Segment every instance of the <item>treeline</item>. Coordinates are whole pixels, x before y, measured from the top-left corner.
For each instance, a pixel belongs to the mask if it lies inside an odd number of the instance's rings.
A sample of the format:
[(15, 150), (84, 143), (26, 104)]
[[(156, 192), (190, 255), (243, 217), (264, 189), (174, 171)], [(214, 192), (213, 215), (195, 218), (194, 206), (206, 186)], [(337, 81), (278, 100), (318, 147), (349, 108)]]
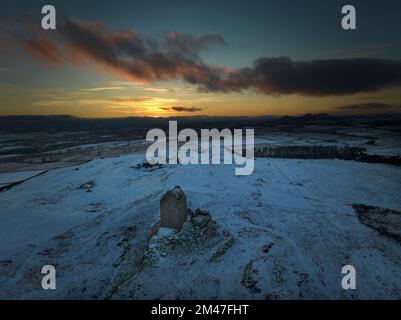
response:
[(383, 163), (397, 166), (401, 166), (401, 156), (388, 156), (367, 154), (365, 148), (349, 147), (323, 146), (280, 146), (278, 147), (267, 147), (255, 149), (255, 156), (258, 157), (283, 158), (298, 159), (334, 159), (351, 160), (370, 163)]

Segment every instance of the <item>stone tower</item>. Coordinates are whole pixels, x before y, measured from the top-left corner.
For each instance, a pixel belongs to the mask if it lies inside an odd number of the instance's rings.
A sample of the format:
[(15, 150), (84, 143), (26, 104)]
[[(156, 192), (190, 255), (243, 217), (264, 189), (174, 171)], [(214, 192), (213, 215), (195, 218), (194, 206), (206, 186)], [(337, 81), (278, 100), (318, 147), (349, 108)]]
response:
[(182, 226), (187, 220), (187, 203), (186, 196), (182, 189), (178, 185), (175, 188), (167, 192), (162, 198), (160, 202), (160, 208), (161, 220), (160, 227), (172, 228), (180, 230)]

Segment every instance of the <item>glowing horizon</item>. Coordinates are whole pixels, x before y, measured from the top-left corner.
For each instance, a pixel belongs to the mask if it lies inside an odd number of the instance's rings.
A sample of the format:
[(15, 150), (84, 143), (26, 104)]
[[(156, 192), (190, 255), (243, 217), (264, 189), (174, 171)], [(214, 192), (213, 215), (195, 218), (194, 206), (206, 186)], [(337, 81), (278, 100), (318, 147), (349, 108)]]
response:
[[(47, 31), (38, 28), (41, 15), (39, 6), (32, 3), (22, 5), (27, 10), (21, 11), (22, 4), (7, 3), (4, 19), (9, 26), (1, 29), (0, 40), (0, 115), (51, 115), (68, 114), (73, 116), (102, 118), (136, 116), (160, 117), (183, 116), (265, 116), (298, 115), (308, 113), (376, 113), (401, 112), (401, 45), (395, 37), (401, 30), (388, 31), (387, 23), (396, 10), (396, 3), (390, 1), (385, 7), (384, 18), (373, 27), (360, 18), (357, 31), (343, 31), (339, 25), (341, 16), (335, 3), (330, 4), (317, 2), (307, 6), (302, 5), (305, 16), (295, 16), (292, 9), (289, 14), (274, 1), (257, 2), (254, 8), (219, 4), (222, 14), (216, 19), (207, 19), (210, 7), (207, 2), (199, 8), (199, 16), (196, 25), (187, 19), (193, 9), (192, 5), (177, 9), (173, 20), (165, 16), (165, 4), (149, 7), (145, 4), (122, 0), (116, 5), (105, 3), (94, 12), (76, 2), (53, 1), (59, 17), (57, 30)], [(375, 5), (364, 2), (366, 19), (375, 15)], [(294, 22), (286, 30), (280, 30), (279, 25), (287, 19)], [(299, 22), (306, 18), (314, 29), (306, 28)], [(107, 14), (113, 9), (120, 14), (118, 19)], [(233, 27), (233, 22), (241, 18), (244, 24)], [(301, 5), (288, 2), (284, 6), (296, 7)], [(254, 18), (243, 17), (244, 11)], [(28, 14), (29, 19), (18, 19)], [(268, 14), (269, 19), (259, 13)]]

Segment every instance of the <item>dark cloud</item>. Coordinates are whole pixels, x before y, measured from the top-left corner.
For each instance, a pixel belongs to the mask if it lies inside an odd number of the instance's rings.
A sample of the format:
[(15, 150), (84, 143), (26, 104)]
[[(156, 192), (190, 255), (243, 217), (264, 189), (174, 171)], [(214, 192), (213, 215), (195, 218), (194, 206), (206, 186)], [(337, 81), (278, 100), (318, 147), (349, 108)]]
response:
[(35, 57), (47, 63), (63, 63), (65, 59), (64, 55), (68, 54), (69, 60), (77, 62), (92, 61), (109, 71), (136, 81), (149, 82), (161, 80), (182, 80), (198, 86), (200, 90), (227, 92), (233, 91), (252, 90), (262, 94), (273, 95), (297, 94), (311, 96), (349, 95), (359, 92), (370, 92), (401, 85), (401, 61), (373, 59), (357, 59), (294, 61), (287, 57), (257, 59), (252, 67), (235, 69), (208, 65), (201, 59), (200, 54), (214, 45), (225, 45), (224, 39), (216, 34), (207, 34), (196, 37), (176, 32), (167, 34), (164, 42), (158, 43), (148, 36), (129, 30), (115, 32), (100, 23), (82, 23), (65, 19), (57, 24), (57, 36), (47, 39), (32, 37), (23, 40), (24, 47)]
[(199, 53), (203, 51), (209, 50), (212, 46), (219, 45), (223, 46), (227, 44), (221, 35), (211, 33), (202, 35), (197, 37), (187, 34), (176, 32), (169, 32), (166, 37), (167, 43), (167, 48), (173, 52), (176, 52), (185, 56), (195, 59), (199, 58)]
[(287, 57), (280, 57), (276, 58), (261, 58), (255, 61), (253, 68), (247, 68), (236, 70), (224, 75), (221, 79), (207, 89), (214, 91), (235, 91), (245, 89), (252, 89), (260, 93), (272, 95), (301, 94), (299, 95), (316, 96), (345, 95), (360, 92), (370, 92), (401, 84), (401, 62), (375, 59), (324, 60), (300, 61), (294, 61)]
[(190, 107), (174, 106), (168, 109), (179, 112), (196, 112), (204, 110), (202, 108), (191, 106), (193, 107)]
[(345, 110), (353, 110), (351, 111), (361, 110), (365, 111), (370, 110), (377, 110), (388, 109), (397, 108), (401, 107), (399, 105), (395, 105), (380, 103), (366, 103), (362, 104), (355, 104), (342, 106), (336, 107), (336, 109)]
[(325, 60), (315, 60), (308, 62), (293, 61), (288, 58), (263, 58), (256, 61), (254, 69), (254, 77), (255, 81), (254, 86), (263, 93), (282, 94), (287, 94), (296, 93), (315, 96), (352, 94), (358, 92), (375, 91), (390, 86), (401, 85), (401, 62), (372, 59)]

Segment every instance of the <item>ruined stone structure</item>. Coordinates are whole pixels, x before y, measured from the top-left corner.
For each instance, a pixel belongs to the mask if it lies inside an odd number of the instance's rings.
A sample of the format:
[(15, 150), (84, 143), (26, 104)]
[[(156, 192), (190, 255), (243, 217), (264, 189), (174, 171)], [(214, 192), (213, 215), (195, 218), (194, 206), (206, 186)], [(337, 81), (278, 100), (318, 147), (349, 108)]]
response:
[(167, 192), (162, 198), (160, 202), (160, 208), (161, 220), (160, 227), (173, 228), (179, 230), (181, 230), (182, 225), (187, 221), (187, 201), (186, 196), (182, 189), (178, 185), (175, 188)]

